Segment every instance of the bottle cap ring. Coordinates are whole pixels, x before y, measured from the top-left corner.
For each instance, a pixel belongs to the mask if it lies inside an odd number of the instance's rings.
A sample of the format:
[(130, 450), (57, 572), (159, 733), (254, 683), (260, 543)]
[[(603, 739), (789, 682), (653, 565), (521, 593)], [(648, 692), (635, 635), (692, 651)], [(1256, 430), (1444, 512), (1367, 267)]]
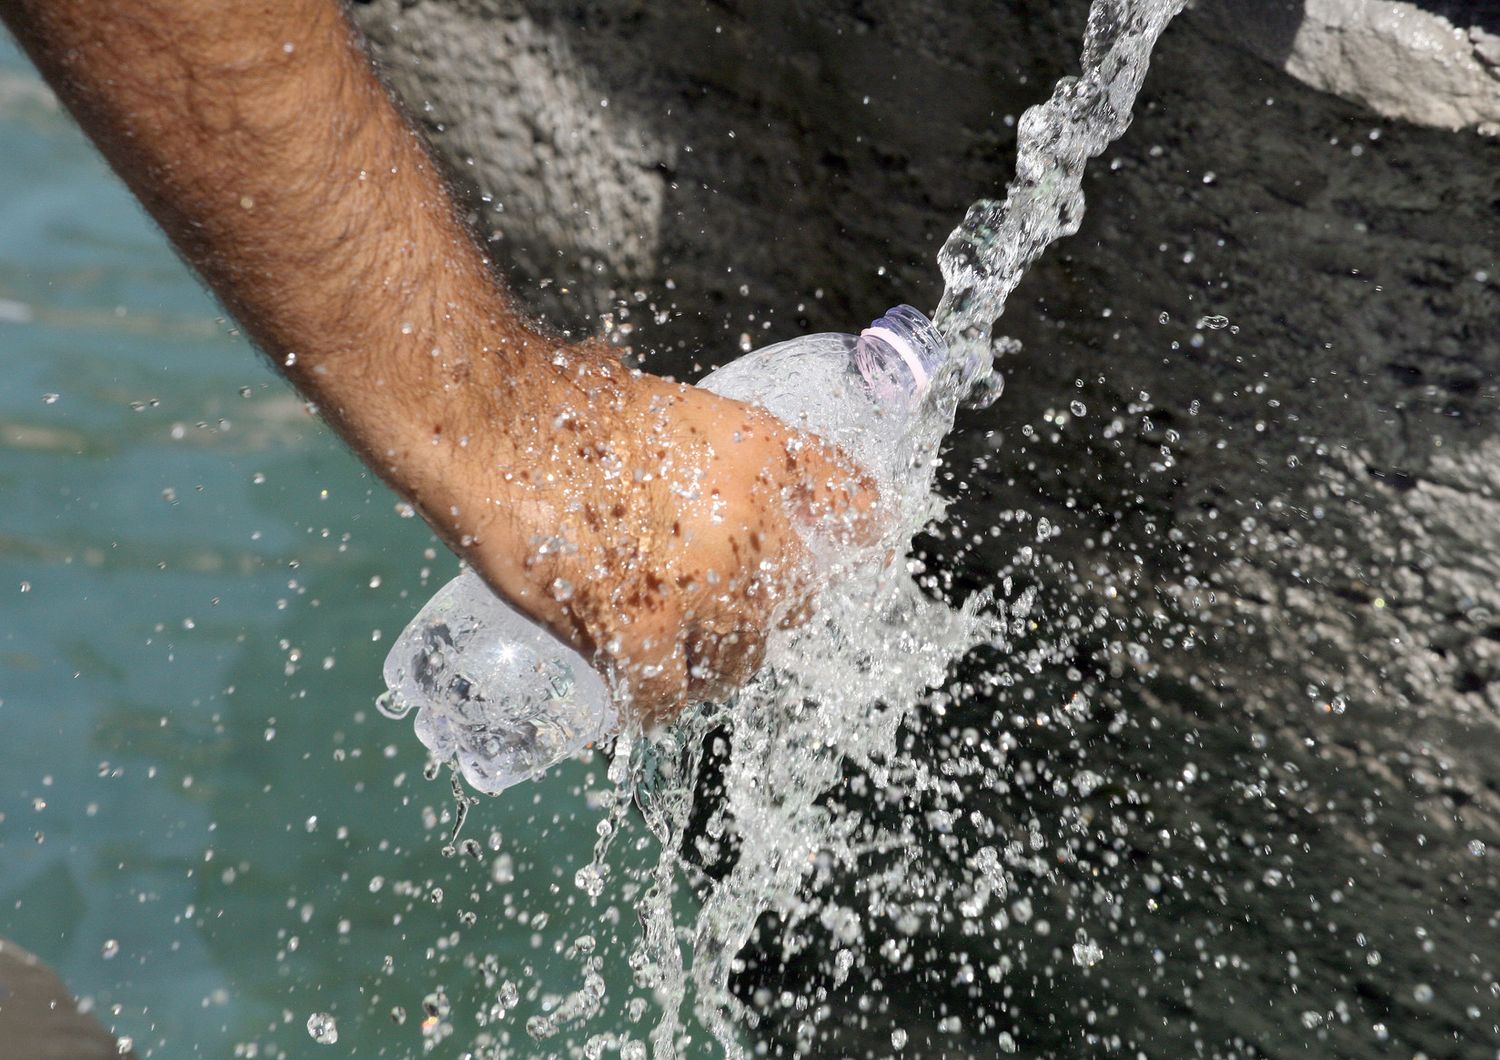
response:
[(910, 371), (918, 391), (924, 389), (929, 381), (929, 376), (914, 348), (907, 339), (889, 328), (873, 326), (862, 330), (860, 337), (878, 339), (890, 347), (899, 355)]

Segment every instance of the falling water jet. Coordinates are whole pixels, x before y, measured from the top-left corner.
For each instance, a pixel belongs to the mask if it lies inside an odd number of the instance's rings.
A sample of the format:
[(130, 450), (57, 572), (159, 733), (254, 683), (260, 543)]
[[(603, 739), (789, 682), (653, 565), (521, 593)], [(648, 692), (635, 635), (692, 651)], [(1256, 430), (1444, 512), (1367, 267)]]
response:
[(1183, 9), (1186, 0), (1095, 0), (1089, 15), (1079, 76), (1060, 79), (1048, 101), (1027, 109), (1018, 126), (1016, 174), (1003, 201), (988, 199), (975, 202), (939, 252), (939, 264), (947, 286), (933, 320), (950, 345), (966, 351), (972, 378), (983, 378), (991, 368), (990, 331), (1027, 268), (1057, 239), (1075, 234), (1085, 213), (1082, 180), (1086, 164), (1126, 131), (1155, 43), (1169, 21)]

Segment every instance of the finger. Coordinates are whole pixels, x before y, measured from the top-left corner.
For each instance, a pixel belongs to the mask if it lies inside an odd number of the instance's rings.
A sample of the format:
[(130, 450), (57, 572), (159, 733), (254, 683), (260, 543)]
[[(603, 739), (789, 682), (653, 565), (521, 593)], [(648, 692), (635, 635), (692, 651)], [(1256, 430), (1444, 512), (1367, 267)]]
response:
[(618, 671), (619, 677), (617, 693), (622, 711), (639, 719), (645, 728), (672, 721), (689, 701), (689, 684), (684, 651), (677, 645), (671, 652), (651, 661), (626, 660)]
[(806, 624), (816, 612), (816, 597), (813, 580), (805, 564), (798, 564), (787, 576), (782, 605), (776, 624), (779, 629), (790, 630)]
[(765, 639), (760, 629), (749, 624), (740, 624), (723, 631), (701, 629), (691, 634), (686, 645), (688, 696), (693, 701), (712, 701), (726, 698), (750, 680), (761, 667), (765, 653)]
[(871, 544), (877, 539), (878, 521), (875, 516), (880, 497), (874, 478), (856, 464), (840, 449), (812, 435), (789, 433), (786, 450), (790, 495), (796, 516), (820, 527), (837, 526), (842, 538), (852, 544)]

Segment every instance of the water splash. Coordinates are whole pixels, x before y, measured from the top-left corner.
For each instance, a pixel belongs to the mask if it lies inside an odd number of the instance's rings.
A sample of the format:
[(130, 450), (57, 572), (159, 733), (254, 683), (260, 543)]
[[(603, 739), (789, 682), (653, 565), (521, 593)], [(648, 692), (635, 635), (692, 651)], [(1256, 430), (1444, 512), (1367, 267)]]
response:
[[(956, 608), (941, 600), (943, 586), (915, 565), (870, 555), (836, 579), (822, 595), (817, 619), (771, 645), (772, 665), (728, 706), (706, 711), (662, 735), (625, 737), (615, 753), (633, 767), (620, 772), (661, 846), (639, 910), (644, 930), (633, 962), (662, 1004), (650, 1045), (657, 1060), (679, 1056), (685, 1028), (680, 1009), (691, 988), (699, 1019), (730, 1057), (742, 1055), (737, 1026), (754, 1024), (761, 1015), (732, 996), (730, 985), (737, 957), (765, 916), (774, 917), (783, 940), (812, 924), (832, 943), (821, 968), (836, 983), (863, 958), (864, 916), (818, 898), (819, 883), (853, 869), (875, 849), (900, 850), (911, 837), (874, 831), (861, 814), (829, 798), (854, 770), (880, 791), (933, 785), (929, 767), (905, 753), (900, 736), (919, 708), (941, 714), (944, 696), (938, 691), (953, 664), (978, 642), (1002, 642), (1006, 606), (975, 598)], [(1097, 0), (1090, 14), (1080, 77), (1061, 80), (1048, 101), (1027, 111), (1020, 124), (1017, 173), (1004, 200), (975, 203), (938, 258), (947, 284), (936, 322), (956, 354), (908, 439), (911, 480), (892, 539), (898, 557), (913, 534), (943, 511), (931, 487), (935, 459), (960, 403), (991, 371), (990, 329), (1026, 268), (1057, 238), (1076, 232), (1084, 209), (1081, 181), (1085, 164), (1126, 130), (1153, 44), (1185, 0)], [(707, 733), (722, 726), (732, 735), (732, 749), (703, 832), (715, 841), (730, 835), (737, 849), (733, 865), (722, 880), (695, 888), (700, 904), (690, 925), (674, 916), (695, 820), (694, 790)], [(978, 906), (1007, 893), (1004, 858), (991, 846), (974, 857), (964, 900)], [(909, 891), (918, 869), (895, 864), (890, 891)], [(881, 902), (881, 880), (862, 881), (874, 907)], [(1093, 942), (1079, 942), (1080, 963), (1098, 960)]]

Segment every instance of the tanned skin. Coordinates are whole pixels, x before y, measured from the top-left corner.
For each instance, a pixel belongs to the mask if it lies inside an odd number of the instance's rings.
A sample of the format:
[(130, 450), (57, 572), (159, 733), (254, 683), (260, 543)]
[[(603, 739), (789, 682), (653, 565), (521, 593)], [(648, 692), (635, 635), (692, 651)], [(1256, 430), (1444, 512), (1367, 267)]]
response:
[(874, 496), (869, 481), (837, 452), (751, 407), (653, 376), (627, 371), (597, 342), (562, 343), (531, 327), (499, 287), (424, 146), (378, 82), (338, 0), (0, 0), (0, 15), (92, 141), (255, 342), (365, 462), (503, 597), (614, 674), (638, 716), (655, 719), (741, 682), (756, 667), (765, 630), (795, 610), (802, 592), (798, 519), (836, 520), (860, 537)]

